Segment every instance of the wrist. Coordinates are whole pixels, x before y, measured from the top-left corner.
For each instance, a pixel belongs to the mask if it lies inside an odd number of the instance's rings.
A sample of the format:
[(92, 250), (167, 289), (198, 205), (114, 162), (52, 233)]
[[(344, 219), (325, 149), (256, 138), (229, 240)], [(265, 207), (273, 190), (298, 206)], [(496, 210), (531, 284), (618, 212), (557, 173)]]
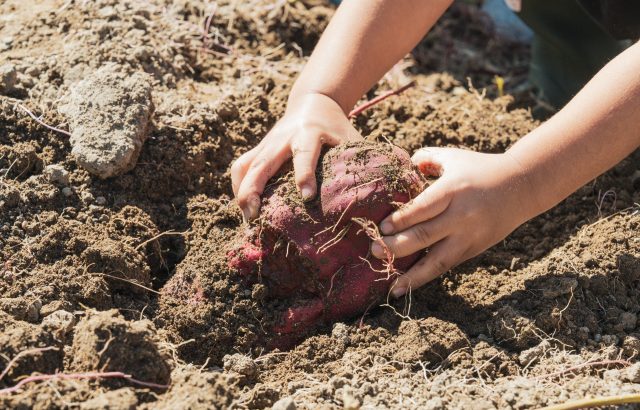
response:
[(521, 224), (529, 220), (550, 208), (545, 206), (546, 201), (544, 197), (547, 193), (540, 186), (539, 180), (536, 176), (533, 168), (527, 166), (518, 155), (509, 148), (503, 155), (506, 161), (510, 164), (509, 170), (509, 175), (511, 190), (514, 193), (515, 199), (514, 205), (517, 209), (518, 223)]
[(296, 92), (292, 91), (289, 96), (287, 103), (286, 112), (293, 110), (299, 110), (301, 106), (313, 108), (319, 106), (326, 107), (330, 107), (335, 110), (342, 112), (346, 117), (346, 113), (339, 103), (329, 95), (320, 92), (309, 90), (302, 92)]

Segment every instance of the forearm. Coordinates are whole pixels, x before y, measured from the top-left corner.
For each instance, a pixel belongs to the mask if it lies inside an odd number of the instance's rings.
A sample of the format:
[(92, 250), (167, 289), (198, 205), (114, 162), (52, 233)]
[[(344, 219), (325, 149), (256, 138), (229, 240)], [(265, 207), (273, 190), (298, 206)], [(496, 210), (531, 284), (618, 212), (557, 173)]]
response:
[(360, 97), (384, 75), (392, 66), (415, 46), (451, 3), (453, 0), (345, 0), (337, 10), (293, 88), (289, 98), (290, 102), (305, 94), (314, 93), (326, 95), (338, 103), (346, 114)]
[(612, 167), (640, 146), (640, 43), (636, 43), (609, 63), (556, 115), (516, 143), (508, 152), (521, 166), (530, 183), (531, 205), (528, 216), (532, 217), (552, 207), (583, 185)]

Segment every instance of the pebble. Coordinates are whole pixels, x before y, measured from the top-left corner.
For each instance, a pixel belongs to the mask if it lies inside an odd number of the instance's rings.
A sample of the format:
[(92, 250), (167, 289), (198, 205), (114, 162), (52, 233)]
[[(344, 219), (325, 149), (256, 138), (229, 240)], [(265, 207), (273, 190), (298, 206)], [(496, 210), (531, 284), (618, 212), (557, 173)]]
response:
[(296, 406), (294, 400), (290, 397), (285, 397), (275, 402), (272, 407), (272, 410), (296, 410)]
[(349, 343), (349, 330), (347, 326), (343, 323), (337, 323), (333, 325), (332, 332), (331, 334), (334, 339), (337, 339), (345, 343)]
[(69, 172), (61, 165), (57, 164), (53, 164), (45, 167), (44, 172), (45, 175), (50, 182), (55, 183), (61, 185), (69, 185)]
[(38, 321), (40, 315), (40, 311), (42, 307), (42, 303), (40, 299), (36, 299), (28, 306), (27, 311), (27, 320), (30, 322), (34, 323)]
[(225, 355), (223, 358), (223, 365), (225, 370), (234, 372), (248, 377), (252, 377), (256, 375), (258, 371), (257, 365), (250, 357), (240, 354), (236, 354), (230, 355)]
[(57, 310), (44, 318), (42, 322), (42, 327), (46, 329), (50, 329), (59, 332), (62, 336), (66, 336), (72, 331), (77, 319), (75, 317), (72, 313), (64, 310)]
[(621, 379), (628, 382), (635, 383), (640, 383), (640, 363), (635, 363), (630, 366), (622, 371), (622, 374)]
[(97, 205), (102, 206), (106, 205), (107, 201), (105, 197), (103, 196), (99, 196), (95, 198), (95, 201)]
[(80, 195), (80, 197), (83, 203), (88, 204), (90, 204), (94, 202), (95, 200), (94, 195), (87, 191), (82, 191)]
[(68, 187), (64, 187), (62, 190), (62, 194), (66, 197), (69, 197), (73, 195), (73, 191), (72, 189)]

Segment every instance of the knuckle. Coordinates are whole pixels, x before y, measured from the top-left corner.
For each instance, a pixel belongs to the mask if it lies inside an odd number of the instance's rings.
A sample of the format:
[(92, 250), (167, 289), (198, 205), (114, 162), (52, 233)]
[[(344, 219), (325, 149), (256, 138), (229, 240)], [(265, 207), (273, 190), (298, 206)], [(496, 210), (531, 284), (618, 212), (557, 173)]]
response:
[(252, 161), (249, 167), (249, 169), (254, 170), (260, 169), (264, 167), (267, 161), (267, 159), (263, 157), (259, 157)]
[(295, 180), (298, 184), (311, 181), (311, 180), (315, 179), (315, 174), (309, 169), (302, 169), (300, 170), (296, 170), (295, 176)]
[(449, 270), (450, 267), (448, 263), (446, 263), (443, 259), (437, 258), (439, 259), (436, 259), (432, 262), (434, 270), (437, 275), (441, 274)]
[(415, 235), (418, 241), (422, 244), (426, 246), (430, 241), (432, 236), (431, 235), (429, 231), (424, 224), (418, 224), (420, 225), (416, 225), (413, 229)]

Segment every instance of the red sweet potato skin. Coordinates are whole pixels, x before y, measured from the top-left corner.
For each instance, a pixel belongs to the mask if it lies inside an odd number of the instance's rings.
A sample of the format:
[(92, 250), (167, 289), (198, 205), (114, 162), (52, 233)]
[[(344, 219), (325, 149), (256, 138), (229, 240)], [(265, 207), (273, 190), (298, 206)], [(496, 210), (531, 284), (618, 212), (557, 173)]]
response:
[[(390, 274), (385, 263), (369, 254), (371, 239), (361, 225), (362, 220), (372, 221), (376, 225), (401, 204), (405, 203), (422, 191), (426, 180), (412, 164), (409, 155), (403, 150), (389, 144), (359, 143), (330, 149), (323, 157), (322, 168), (319, 172), (320, 192), (316, 199), (307, 203), (302, 203), (291, 179), (283, 178), (265, 189), (260, 219), (243, 233), (243, 238), (228, 254), (228, 265), (249, 283), (262, 282), (268, 287), (270, 297), (287, 299), (292, 304), (282, 315), (272, 331), (282, 336), (279, 341), (288, 341), (290, 335), (299, 335), (319, 325), (347, 319), (362, 313), (374, 303), (386, 297), (390, 283), (394, 280), (396, 274)], [(393, 260), (393, 268), (403, 272), (414, 263), (419, 254)]]

